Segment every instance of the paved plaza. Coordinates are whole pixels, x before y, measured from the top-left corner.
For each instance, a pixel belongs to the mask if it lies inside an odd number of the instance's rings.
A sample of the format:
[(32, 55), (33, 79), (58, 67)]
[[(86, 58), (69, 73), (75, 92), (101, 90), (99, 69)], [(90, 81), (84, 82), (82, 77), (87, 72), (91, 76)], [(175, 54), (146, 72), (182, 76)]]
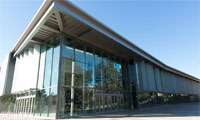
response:
[[(89, 119), (90, 120), (200, 120), (200, 103), (185, 103), (183, 104), (165, 105), (158, 106), (154, 107), (145, 108), (131, 112), (123, 112), (109, 113), (97, 115), (95, 115), (88, 117), (80, 118), (83, 120)], [(35, 118), (33, 119), (32, 116), (26, 116), (10, 114), (11, 115), (5, 114), (0, 114), (0, 120), (39, 120), (37, 117), (37, 119)], [(81, 119), (79, 118), (78, 118), (76, 119)]]

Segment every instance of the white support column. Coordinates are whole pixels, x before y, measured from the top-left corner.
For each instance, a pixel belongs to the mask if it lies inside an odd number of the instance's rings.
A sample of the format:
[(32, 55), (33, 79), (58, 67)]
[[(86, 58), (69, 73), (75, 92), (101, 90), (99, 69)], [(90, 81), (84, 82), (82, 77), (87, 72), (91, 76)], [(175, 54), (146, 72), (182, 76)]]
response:
[(31, 114), (32, 101), (32, 97), (30, 98), (29, 98), (28, 111), (29, 114)]
[(22, 100), (21, 107), (21, 113), (24, 113), (24, 108), (25, 104), (24, 103), (24, 99), (20, 99)]
[(70, 116), (73, 116), (74, 106), (74, 81), (75, 67), (75, 63), (76, 62), (72, 61), (72, 72), (71, 85), (71, 105), (70, 112)]
[(31, 99), (30, 102), (31, 100), (30, 104), (31, 102), (30, 107), (30, 112), (32, 115), (33, 111), (34, 98), (29, 98)]
[(36, 106), (36, 96), (33, 97), (32, 106), (33, 104), (32, 108), (32, 112), (35, 116), (36, 110), (35, 112)]
[(27, 109), (27, 99), (24, 99), (24, 112), (26, 115)]
[(19, 113), (20, 101), (18, 99), (17, 102), (18, 100), (17, 104), (16, 113)]
[(24, 103), (24, 99), (21, 99), (22, 103), (21, 104), (21, 113), (24, 113), (24, 108), (25, 104)]
[(17, 114), (18, 113), (20, 113), (21, 109), (21, 100), (19, 98), (18, 103), (19, 101), (18, 106)]
[(16, 100), (14, 105), (14, 109), (13, 112), (15, 113), (16, 112), (16, 108), (17, 100)]
[(24, 98), (24, 113), (26, 114), (27, 102), (26, 98), (25, 100)]
[(20, 108), (19, 106), (20, 110), (19, 108), (19, 113), (22, 113), (22, 99), (18, 99), (20, 100)]

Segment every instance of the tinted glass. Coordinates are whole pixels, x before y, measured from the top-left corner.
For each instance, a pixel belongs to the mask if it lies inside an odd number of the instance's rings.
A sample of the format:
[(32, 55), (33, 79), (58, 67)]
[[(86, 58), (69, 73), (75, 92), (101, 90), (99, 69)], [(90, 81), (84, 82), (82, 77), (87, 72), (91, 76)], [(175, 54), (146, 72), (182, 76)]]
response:
[(92, 53), (90, 53), (86, 52), (86, 64), (93, 65), (94, 65), (94, 57)]
[(82, 87), (83, 83), (83, 76), (84, 68), (84, 64), (79, 62), (75, 62), (75, 69), (74, 67), (75, 71), (74, 76), (75, 76), (74, 81), (74, 85), (78, 87)]
[(49, 100), (49, 116), (51, 117), (55, 117), (56, 113), (56, 111), (57, 105), (56, 107), (57, 103), (57, 89), (59, 88), (55, 87), (51, 87), (50, 91)]
[(83, 107), (83, 94), (81, 93), (83, 93), (81, 88), (74, 88), (74, 112), (75, 114), (81, 112)]
[(41, 92), (40, 95), (40, 110), (41, 116), (48, 116), (48, 108), (49, 94), (49, 88), (45, 89), (44, 89), (39, 92)]
[(93, 79), (94, 74), (94, 70), (93, 67), (95, 67), (89, 64), (86, 64), (85, 77), (85, 85), (89, 87), (93, 87), (94, 85), (94, 77)]
[(100, 89), (101, 88), (102, 80), (102, 58), (98, 56), (95, 56), (95, 79), (96, 83), (95, 81), (96, 89)]
[(70, 59), (74, 59), (74, 49), (70, 47), (66, 46), (65, 46), (62, 53), (62, 56)]
[[(62, 96), (59, 97), (60, 103), (60, 109), (64, 114), (68, 114), (73, 111), (73, 115), (79, 114), (96, 111), (107, 111), (125, 107), (127, 102), (125, 99), (122, 81), (122, 67), (120, 63), (118, 63), (111, 59), (106, 57), (102, 57), (89, 52), (83, 51), (77, 49), (73, 50), (72, 48), (67, 50), (65, 46), (65, 52), (63, 68), (63, 75), (62, 79), (65, 87), (60, 89)], [(71, 85), (71, 81), (73, 80), (73, 74), (74, 76), (74, 86)], [(72, 111), (70, 111), (71, 105), (74, 105)], [(74, 51), (75, 56), (72, 55)], [(76, 58), (74, 59), (68, 59), (70, 58)], [(71, 53), (71, 57), (69, 57), (70, 55)], [(73, 97), (75, 98), (70, 98)]]
[(93, 97), (94, 93), (93, 95), (94, 92), (94, 89), (91, 89), (87, 88), (86, 90), (85, 88), (84, 97), (84, 110), (87, 111), (91, 111), (93, 109), (94, 105)]
[(52, 74), (51, 87), (53, 87), (57, 86), (58, 82), (59, 68), (60, 53), (60, 46), (58, 46), (54, 48), (53, 55), (53, 61), (52, 65), (53, 63), (52, 68)]
[(63, 77), (62, 75), (63, 79), (62, 82), (63, 80), (62, 85), (66, 86), (70, 86), (71, 85), (72, 73), (72, 60), (64, 59), (63, 62)]
[(48, 48), (46, 52), (46, 56), (45, 69), (45, 75), (43, 85), (44, 88), (49, 88), (51, 79), (51, 71), (52, 69), (51, 68), (52, 62), (53, 48)]
[(84, 51), (76, 49), (75, 50), (75, 61), (84, 62), (85, 60), (85, 56)]

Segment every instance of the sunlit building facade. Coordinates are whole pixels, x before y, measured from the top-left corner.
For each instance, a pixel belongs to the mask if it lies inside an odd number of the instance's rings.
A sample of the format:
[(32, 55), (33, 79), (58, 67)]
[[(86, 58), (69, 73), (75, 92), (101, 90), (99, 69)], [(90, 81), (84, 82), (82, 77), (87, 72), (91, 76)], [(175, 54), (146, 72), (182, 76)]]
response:
[(151, 106), (157, 104), (197, 101), (200, 91), (200, 80), (194, 77), (177, 70), (166, 65), (133, 44), (129, 42), (77, 8), (67, 1), (54, 1), (49, 0), (45, 1), (28, 27), (19, 40), (12, 52), (9, 58), (13, 60), (14, 67), (10, 68), (15, 72), (6, 72), (9, 74), (13, 73), (12, 79), (6, 79), (7, 86), (7, 90), (11, 94), (15, 95), (15, 101), (11, 107), (12, 112), (20, 114), (30, 114), (37, 117), (58, 118), (63, 118), (78, 117), (82, 116), (108, 112), (128, 110), (133, 110), (147, 106)]

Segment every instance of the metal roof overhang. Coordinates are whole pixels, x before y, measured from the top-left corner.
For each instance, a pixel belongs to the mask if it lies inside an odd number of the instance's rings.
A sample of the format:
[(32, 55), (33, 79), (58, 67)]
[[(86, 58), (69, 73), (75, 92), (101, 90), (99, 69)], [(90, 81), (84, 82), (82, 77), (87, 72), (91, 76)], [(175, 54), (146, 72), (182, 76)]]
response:
[[(200, 82), (200, 80), (199, 79), (187, 74), (168, 66), (144, 51), (118, 34), (113, 31), (98, 21), (96, 20), (68, 2), (63, 0), (62, 1), (46, 0), (42, 5), (30, 23), (27, 28), (18, 41), (12, 52), (14, 53), (14, 56), (18, 54), (31, 42), (33, 37), (37, 33), (47, 20), (50, 16), (52, 12), (58, 12), (58, 11), (70, 16), (91, 28), (114, 41), (115, 43), (119, 44), (127, 49), (132, 51), (133, 53), (138, 55), (145, 59), (162, 68), (168, 71), (172, 72), (176, 74), (190, 79), (195, 81)], [(56, 30), (49, 28), (45, 30), (47, 30), (53, 33), (59, 33), (64, 28), (60, 28), (60, 30)], [(59, 21), (58, 24), (59, 26)]]

